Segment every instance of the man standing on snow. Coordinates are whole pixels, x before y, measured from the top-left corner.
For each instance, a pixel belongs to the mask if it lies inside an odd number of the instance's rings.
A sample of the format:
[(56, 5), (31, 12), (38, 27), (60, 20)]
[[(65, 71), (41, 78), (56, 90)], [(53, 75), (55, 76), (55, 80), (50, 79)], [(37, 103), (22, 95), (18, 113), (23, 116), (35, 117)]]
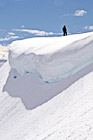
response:
[(67, 35), (67, 30), (65, 24), (62, 29), (63, 31), (63, 36)]

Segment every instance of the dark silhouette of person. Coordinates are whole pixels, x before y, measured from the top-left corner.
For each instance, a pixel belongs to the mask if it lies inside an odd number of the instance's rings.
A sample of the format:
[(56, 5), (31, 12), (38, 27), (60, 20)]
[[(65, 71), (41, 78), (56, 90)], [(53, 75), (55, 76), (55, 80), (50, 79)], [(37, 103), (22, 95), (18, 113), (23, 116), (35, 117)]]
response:
[(67, 29), (65, 25), (64, 25), (62, 29), (63, 31), (63, 36), (66, 36), (67, 34)]

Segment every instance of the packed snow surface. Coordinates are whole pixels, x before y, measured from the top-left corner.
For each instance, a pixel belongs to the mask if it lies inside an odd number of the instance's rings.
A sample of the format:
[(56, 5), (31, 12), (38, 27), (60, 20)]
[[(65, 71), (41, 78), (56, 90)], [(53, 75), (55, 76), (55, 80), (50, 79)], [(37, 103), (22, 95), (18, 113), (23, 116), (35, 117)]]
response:
[(10, 45), (8, 61), (0, 68), (0, 139), (3, 140), (93, 140), (93, 32), (89, 33), (75, 35), (72, 35), (64, 37), (33, 38), (14, 42)]
[(0, 45), (0, 66), (5, 62), (7, 61), (8, 57), (8, 51), (9, 47), (8, 46), (4, 46)]
[(28, 39), (20, 41), (16, 41), (11, 44), (9, 59), (9, 63), (10, 63), (12, 69), (16, 70), (16, 72), (20, 75), (24, 75), (27, 73), (31, 73), (29, 74), (36, 73), (43, 79), (43, 81), (49, 82), (49, 83), (58, 81), (68, 77), (69, 76), (73, 75), (80, 70), (86, 66), (92, 63), (93, 63), (93, 33), (86, 33), (88, 34), (80, 35), (73, 35), (65, 37), (40, 38), (36, 38)]

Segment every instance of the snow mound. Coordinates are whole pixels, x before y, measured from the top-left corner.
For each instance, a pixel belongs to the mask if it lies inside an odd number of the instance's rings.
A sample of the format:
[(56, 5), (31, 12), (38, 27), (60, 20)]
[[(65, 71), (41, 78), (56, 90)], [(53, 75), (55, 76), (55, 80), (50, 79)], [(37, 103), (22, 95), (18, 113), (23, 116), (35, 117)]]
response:
[(48, 83), (51, 83), (59, 81), (71, 76), (85, 67), (93, 63), (93, 33), (85, 33), (87, 34), (79, 35), (73, 35), (65, 37), (37, 38), (27, 39), (20, 41), (16, 41), (12, 43), (9, 51), (9, 63), (11, 67), (11, 68), (15, 70), (17, 75), (22, 76), (28, 74), (38, 74), (43, 80), (44, 81)]
[[(93, 140), (93, 60), (93, 33), (86, 33), (88, 34), (74, 35), (65, 37), (53, 38), (38, 38), (28, 39), (20, 41), (16, 41), (12, 43), (9, 53), (9, 59), (0, 69), (0, 139), (3, 140)], [(66, 75), (63, 79), (64, 73), (68, 73), (71, 75)], [(20, 97), (22, 99), (17, 98), (13, 98), (10, 96), (16, 97)], [(24, 105), (22, 104), (21, 100), (23, 101)], [(62, 74), (60, 71), (61, 68)], [(49, 82), (47, 83), (43, 81)]]
[(74, 35), (63, 37), (35, 38), (18, 41), (13, 42), (9, 50), (9, 65), (7, 62), (8, 67), (10, 67), (10, 71), (5, 86), (4, 84), (3, 90), (8, 92), (10, 96), (17, 97), (21, 97), (22, 101), (27, 109), (32, 109), (43, 104), (44, 103), (48, 101), (61, 92), (66, 89), (79, 79), (92, 71), (93, 71), (93, 33), (89, 33), (85, 34), (79, 35)]
[[(59, 95), (52, 99), (50, 101), (43, 105), (38, 107), (33, 110), (26, 110), (18, 98), (12, 98), (5, 92), (0, 94), (0, 136), (1, 140), (31, 140), (92, 140), (93, 138), (93, 71), (86, 76), (80, 79), (67, 89), (59, 94)], [(0, 74), (0, 77), (1, 81), (0, 82), (0, 86), (7, 76), (9, 69), (8, 65), (5, 65), (0, 73), (5, 75), (2, 78)], [(28, 90), (25, 92), (28, 93)], [(12, 83), (10, 83), (11, 85), (12, 87)], [(43, 94), (45, 93), (43, 90)], [(27, 96), (26, 94), (25, 99)], [(29, 101), (32, 102), (32, 100)], [(27, 84), (26, 82), (25, 85)]]

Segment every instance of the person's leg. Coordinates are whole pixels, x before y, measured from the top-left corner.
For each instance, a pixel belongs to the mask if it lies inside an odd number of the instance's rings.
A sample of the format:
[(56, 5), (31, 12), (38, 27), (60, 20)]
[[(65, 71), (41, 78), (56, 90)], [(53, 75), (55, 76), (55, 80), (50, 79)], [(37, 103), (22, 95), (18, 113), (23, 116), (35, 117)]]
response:
[(66, 31), (66, 35), (67, 37), (67, 33)]

